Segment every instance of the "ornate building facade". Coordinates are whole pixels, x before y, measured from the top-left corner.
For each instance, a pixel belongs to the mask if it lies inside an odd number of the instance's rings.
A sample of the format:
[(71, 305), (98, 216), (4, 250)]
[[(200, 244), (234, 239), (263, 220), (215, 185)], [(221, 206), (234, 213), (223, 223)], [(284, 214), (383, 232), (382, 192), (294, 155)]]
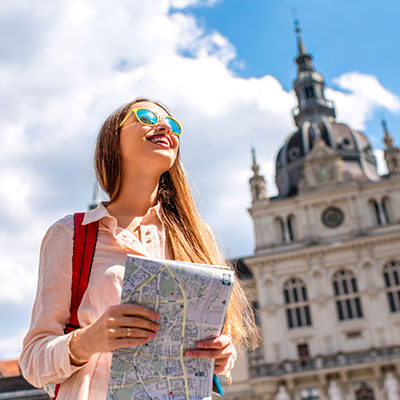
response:
[(292, 112), (297, 130), (288, 137), (278, 152), (276, 160), (276, 179), (279, 195), (270, 199), (253, 150), (253, 176), (250, 180), (252, 203), (249, 211), (254, 223), (255, 239), (255, 254), (238, 261), (244, 284), (253, 302), (263, 344), (254, 352), (240, 357), (233, 372), (233, 385), (225, 388), (224, 398), (234, 400), (374, 400), (400, 400), (400, 149), (396, 147), (387, 127), (383, 121), (385, 153), (388, 174), (380, 177), (369, 140), (365, 134), (337, 121), (334, 104), (326, 99), (324, 77), (315, 69), (297, 28), (297, 75), (294, 86), (299, 106)]

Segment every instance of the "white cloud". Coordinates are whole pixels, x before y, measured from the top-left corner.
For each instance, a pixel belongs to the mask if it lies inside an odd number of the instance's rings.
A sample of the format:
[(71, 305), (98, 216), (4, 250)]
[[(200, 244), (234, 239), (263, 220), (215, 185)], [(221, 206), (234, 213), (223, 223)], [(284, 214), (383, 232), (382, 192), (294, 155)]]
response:
[[(284, 90), (278, 80), (273, 76), (245, 79), (236, 76), (228, 67), (232, 61), (238, 62), (234, 46), (216, 30), (208, 35), (192, 16), (179, 13), (169, 14), (171, 4), (182, 9), (195, 1), (126, 0), (116, 3), (100, 0), (95, 5), (88, 0), (57, 2), (41, 2), (41, 7), (29, 2), (1, 3), (0, 11), (9, 24), (0, 28), (4, 42), (0, 42), (3, 60), (0, 65), (2, 98), (0, 102), (0, 165), (2, 221), (0, 233), (0, 280), (7, 282), (0, 296), (0, 304), (6, 302), (31, 305), (34, 294), (39, 246), (46, 229), (54, 220), (74, 211), (85, 209), (90, 200), (93, 177), (91, 170), (93, 145), (98, 128), (107, 115), (119, 105), (140, 95), (156, 98), (166, 103), (183, 125), (182, 155), (201, 213), (212, 227), (229, 257), (243, 255), (253, 250), (252, 224), (246, 210), (250, 203), (248, 180), (251, 174), (251, 147), (256, 147), (261, 173), (265, 174), (270, 195), (274, 195), (274, 156), (287, 135), (294, 130), (291, 114), (294, 103), (293, 94)], [(352, 93), (328, 90), (328, 97), (336, 101), (339, 117), (361, 128), (375, 107), (381, 106), (397, 111), (399, 100), (370, 77), (363, 82), (374, 88), (377, 97), (365, 94), (359, 83), (366, 77), (359, 74), (351, 79), (339, 76), (338, 85)], [(6, 353), (0, 347), (0, 359)]]
[(353, 128), (362, 130), (365, 129), (365, 124), (368, 119), (372, 117), (374, 109), (382, 107), (395, 112), (400, 111), (400, 98), (382, 86), (376, 77), (369, 75), (356, 72), (350, 72), (342, 75), (332, 81), (343, 91), (340, 91), (328, 88), (326, 91), (327, 97), (335, 102), (337, 106), (337, 113), (338, 119), (349, 123)]
[(171, 0), (171, 6), (175, 8), (180, 9), (186, 8), (190, 6), (196, 5), (200, 6), (211, 6), (221, 0)]

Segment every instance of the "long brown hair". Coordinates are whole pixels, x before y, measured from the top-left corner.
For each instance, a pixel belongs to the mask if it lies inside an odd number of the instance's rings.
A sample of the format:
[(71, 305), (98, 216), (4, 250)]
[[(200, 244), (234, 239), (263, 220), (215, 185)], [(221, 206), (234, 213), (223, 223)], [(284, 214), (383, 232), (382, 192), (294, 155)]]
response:
[[(178, 150), (178, 156), (170, 169), (160, 176), (157, 200), (161, 203), (160, 214), (166, 229), (167, 244), (173, 259), (215, 265), (228, 265), (227, 261), (221, 256), (209, 227), (204, 222), (197, 212), (188, 183), (180, 162)], [(122, 166), (119, 142), (119, 125), (134, 104), (143, 101), (151, 102), (161, 107), (170, 115), (169, 110), (161, 103), (145, 98), (138, 98), (133, 101), (119, 108), (106, 119), (98, 135), (95, 153), (95, 167), (98, 180), (102, 188), (109, 196), (111, 202), (117, 198), (122, 184)], [(238, 280), (236, 279), (233, 288), (233, 292), (228, 308), (227, 316), (224, 333), (229, 333), (236, 347), (240, 348), (244, 346), (254, 348), (258, 344), (259, 338), (257, 329), (255, 325), (252, 309)]]

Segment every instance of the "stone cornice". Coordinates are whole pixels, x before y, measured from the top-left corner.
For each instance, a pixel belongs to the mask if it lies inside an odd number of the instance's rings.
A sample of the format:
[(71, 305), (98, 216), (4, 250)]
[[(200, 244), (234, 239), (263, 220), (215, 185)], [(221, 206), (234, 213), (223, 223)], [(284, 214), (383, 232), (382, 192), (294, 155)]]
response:
[(338, 241), (327, 244), (314, 244), (306, 245), (300, 248), (291, 249), (289, 248), (284, 248), (264, 251), (249, 257), (244, 257), (243, 259), (246, 264), (251, 267), (256, 267), (259, 265), (271, 264), (283, 261), (303, 259), (308, 259), (314, 257), (319, 257), (334, 253), (342, 252), (346, 250), (358, 250), (384, 243), (400, 243), (400, 231), (398, 232), (388, 233), (371, 236), (359, 236), (355, 238), (344, 241)]
[(311, 192), (287, 198), (276, 198), (269, 201), (256, 203), (247, 210), (252, 214), (268, 209), (269, 211), (274, 208), (291, 207), (294, 205), (305, 205), (310, 204), (316, 201), (318, 202), (327, 198), (333, 201), (335, 197), (341, 198), (346, 197), (376, 190), (388, 189), (389, 192), (400, 185), (400, 175), (394, 175), (387, 179), (381, 179), (380, 181), (364, 183), (358, 183), (352, 182), (349, 184), (342, 184), (339, 186), (324, 187), (319, 190), (315, 190)]

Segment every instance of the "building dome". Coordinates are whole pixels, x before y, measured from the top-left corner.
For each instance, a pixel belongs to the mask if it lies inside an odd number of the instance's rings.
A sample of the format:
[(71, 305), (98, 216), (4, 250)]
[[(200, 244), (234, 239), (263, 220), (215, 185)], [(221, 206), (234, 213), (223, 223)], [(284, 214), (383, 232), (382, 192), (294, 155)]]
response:
[(379, 179), (376, 163), (369, 140), (362, 132), (352, 129), (347, 125), (336, 121), (335, 105), (325, 98), (325, 83), (323, 75), (315, 70), (312, 61), (312, 57), (307, 51), (300, 35), (300, 29), (296, 29), (298, 49), (298, 54), (295, 60), (297, 67), (297, 76), (293, 85), (299, 105), (293, 112), (294, 121), (297, 127), (297, 131), (290, 135), (279, 151), (276, 160), (276, 183), (279, 190), (279, 197), (286, 197), (298, 194), (299, 185), (303, 178), (303, 164), (307, 156), (311, 151), (317, 138), (321, 138), (343, 161), (343, 172), (352, 178), (355, 182), (374, 181)]
[(298, 185), (303, 176), (302, 165), (305, 157), (312, 149), (316, 138), (321, 137), (327, 145), (339, 155), (340, 155), (344, 162), (345, 170), (349, 172), (355, 181), (374, 181), (379, 179), (376, 164), (376, 160), (372, 152), (372, 148), (368, 139), (362, 132), (351, 129), (347, 124), (339, 123), (322, 120), (318, 121), (305, 121), (297, 131), (290, 135), (283, 146), (279, 150), (276, 160), (276, 181), (281, 198), (297, 194), (298, 190)]

